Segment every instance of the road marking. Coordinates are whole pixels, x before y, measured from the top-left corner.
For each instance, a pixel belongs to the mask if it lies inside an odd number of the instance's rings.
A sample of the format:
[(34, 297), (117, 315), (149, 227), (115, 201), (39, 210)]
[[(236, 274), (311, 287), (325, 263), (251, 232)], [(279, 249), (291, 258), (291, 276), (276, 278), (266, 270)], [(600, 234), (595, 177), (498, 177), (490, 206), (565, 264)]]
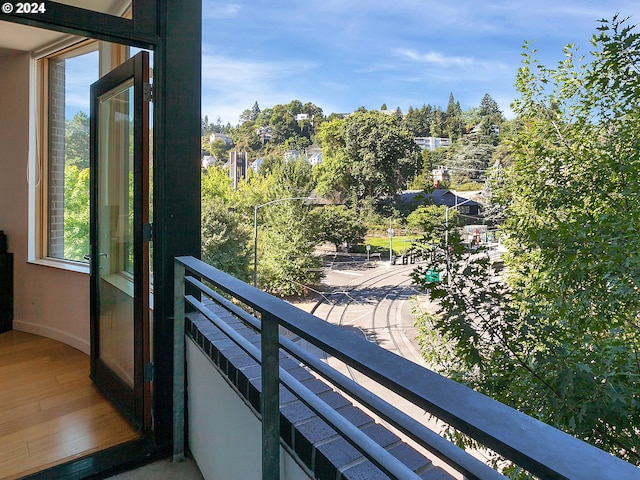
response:
[(365, 274), (361, 273), (352, 272), (340, 270), (333, 270), (330, 272), (334, 273), (338, 273), (346, 275), (357, 276), (362, 276)]

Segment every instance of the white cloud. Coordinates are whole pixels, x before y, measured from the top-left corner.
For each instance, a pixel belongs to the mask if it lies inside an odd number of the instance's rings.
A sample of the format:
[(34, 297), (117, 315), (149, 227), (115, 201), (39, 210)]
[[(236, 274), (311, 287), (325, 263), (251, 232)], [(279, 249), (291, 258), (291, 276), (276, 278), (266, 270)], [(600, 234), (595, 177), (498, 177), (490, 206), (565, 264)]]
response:
[(203, 83), (212, 82), (215, 88), (230, 87), (237, 89), (255, 89), (280, 79), (285, 79), (291, 76), (303, 74), (316, 67), (315, 62), (290, 60), (283, 61), (241, 60), (228, 58), (221, 55), (213, 55), (203, 54), (202, 61), (202, 73)]
[[(509, 64), (490, 56), (480, 59), (475, 57), (448, 55), (436, 51), (420, 52), (416, 50), (399, 48), (393, 51), (394, 56), (410, 63), (404, 67), (405, 75), (404, 81), (425, 81), (425, 75), (432, 79), (450, 80), (454, 79), (463, 80), (467, 78), (472, 78), (476, 81), (489, 79), (509, 73), (515, 75), (518, 64), (509, 65)], [(395, 65), (397, 70), (397, 61), (389, 65)]]
[(453, 66), (472, 66), (477, 63), (473, 58), (469, 57), (447, 56), (439, 52), (432, 51), (424, 53), (416, 52), (418, 51), (407, 49), (397, 49), (396, 52), (401, 56), (411, 60), (432, 65), (439, 68), (445, 68)]
[(237, 124), (240, 113), (258, 101), (260, 108), (270, 107), (279, 103), (288, 103), (294, 99), (307, 100), (296, 86), (300, 77), (316, 67), (313, 62), (292, 60), (288, 61), (257, 61), (232, 59), (219, 55), (212, 55), (204, 54), (202, 61), (202, 78), (203, 98), (202, 115), (208, 115), (212, 121), (219, 116), (224, 123), (229, 122), (233, 125)]
[(229, 18), (237, 16), (241, 9), (241, 5), (236, 3), (211, 2), (205, 0), (203, 3), (203, 19), (214, 19)]

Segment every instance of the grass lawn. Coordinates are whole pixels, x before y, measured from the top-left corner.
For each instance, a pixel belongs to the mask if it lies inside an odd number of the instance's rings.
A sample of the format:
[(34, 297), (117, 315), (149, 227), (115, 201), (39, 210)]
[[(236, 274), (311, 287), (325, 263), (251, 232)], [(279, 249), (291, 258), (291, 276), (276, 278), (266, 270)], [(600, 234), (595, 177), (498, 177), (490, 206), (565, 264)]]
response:
[[(353, 246), (352, 251), (356, 253), (366, 253), (366, 245), (371, 245), (371, 253), (379, 253), (389, 255), (389, 237), (367, 237), (363, 244)], [(399, 255), (405, 252), (405, 246), (407, 250), (411, 247), (411, 242), (420, 238), (420, 236), (412, 235), (405, 236), (393, 236), (393, 248), (394, 254)]]

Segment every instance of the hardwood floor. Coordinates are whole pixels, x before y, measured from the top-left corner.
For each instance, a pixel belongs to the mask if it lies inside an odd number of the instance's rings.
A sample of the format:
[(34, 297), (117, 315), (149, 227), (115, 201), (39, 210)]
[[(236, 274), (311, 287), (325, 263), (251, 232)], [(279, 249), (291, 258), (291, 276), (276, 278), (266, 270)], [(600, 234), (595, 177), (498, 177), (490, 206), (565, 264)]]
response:
[(138, 430), (132, 427), (101, 394), (89, 378), (89, 357), (76, 349), (50, 339), (16, 331), (0, 334), (0, 480), (15, 479), (140, 437)]

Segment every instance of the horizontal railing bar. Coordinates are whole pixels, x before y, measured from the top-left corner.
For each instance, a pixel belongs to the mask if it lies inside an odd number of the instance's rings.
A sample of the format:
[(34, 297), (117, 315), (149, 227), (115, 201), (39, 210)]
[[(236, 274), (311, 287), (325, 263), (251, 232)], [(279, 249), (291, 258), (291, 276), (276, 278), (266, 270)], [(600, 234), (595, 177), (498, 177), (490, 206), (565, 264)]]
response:
[(213, 324), (219, 328), (244, 351), (254, 360), (260, 365), (261, 357), (260, 350), (247, 340), (240, 334), (226, 324), (222, 325), (218, 320), (217, 316), (205, 305), (194, 297), (190, 295), (185, 295), (185, 300), (204, 316)]
[[(333, 408), (320, 399), (310, 390), (280, 367), (279, 372), (282, 381), (288, 389), (321, 418), (337, 431), (370, 461), (387, 474), (399, 479), (421, 478), (399, 460), (341, 415)], [(254, 345), (225, 322), (221, 320), (202, 303), (190, 295), (185, 295), (185, 300), (215, 325), (237, 345), (255, 359), (260, 358), (260, 349)]]
[(313, 370), (368, 408), (423, 447), (440, 458), (463, 475), (468, 480), (480, 479), (485, 480), (493, 479), (498, 480), (504, 480), (506, 477), (427, 427), (343, 374), (334, 369), (323, 362), (307, 354), (304, 350), (289, 339), (282, 338), (281, 342), (283, 349), (309, 366)]
[(281, 378), (286, 387), (321, 418), (337, 431), (342, 434), (345, 439), (385, 473), (397, 479), (418, 479), (422, 478), (416, 474), (408, 467), (346, 419), (332, 407), (323, 401), (282, 368)]
[(490, 398), (368, 342), (266, 293), (259, 290), (192, 257), (180, 257), (175, 260), (210, 281), (222, 290), (259, 312), (270, 312), (280, 324), (303, 339), (359, 370), (371, 378), (491, 449), (539, 477), (582, 479), (609, 478), (637, 480), (639, 471), (637, 467)]
[[(506, 477), (436, 433), (419, 422), (320, 360), (312, 356), (294, 342), (281, 335), (280, 341), (282, 348), (296, 358), (309, 366), (324, 378), (344, 391), (422, 446), (436, 455), (452, 467), (464, 475), (468, 480), (506, 479)], [(257, 319), (241, 308), (193, 277), (186, 277), (189, 283), (200, 290), (223, 308), (229, 311), (249, 324), (252, 328), (259, 329), (261, 324)]]

